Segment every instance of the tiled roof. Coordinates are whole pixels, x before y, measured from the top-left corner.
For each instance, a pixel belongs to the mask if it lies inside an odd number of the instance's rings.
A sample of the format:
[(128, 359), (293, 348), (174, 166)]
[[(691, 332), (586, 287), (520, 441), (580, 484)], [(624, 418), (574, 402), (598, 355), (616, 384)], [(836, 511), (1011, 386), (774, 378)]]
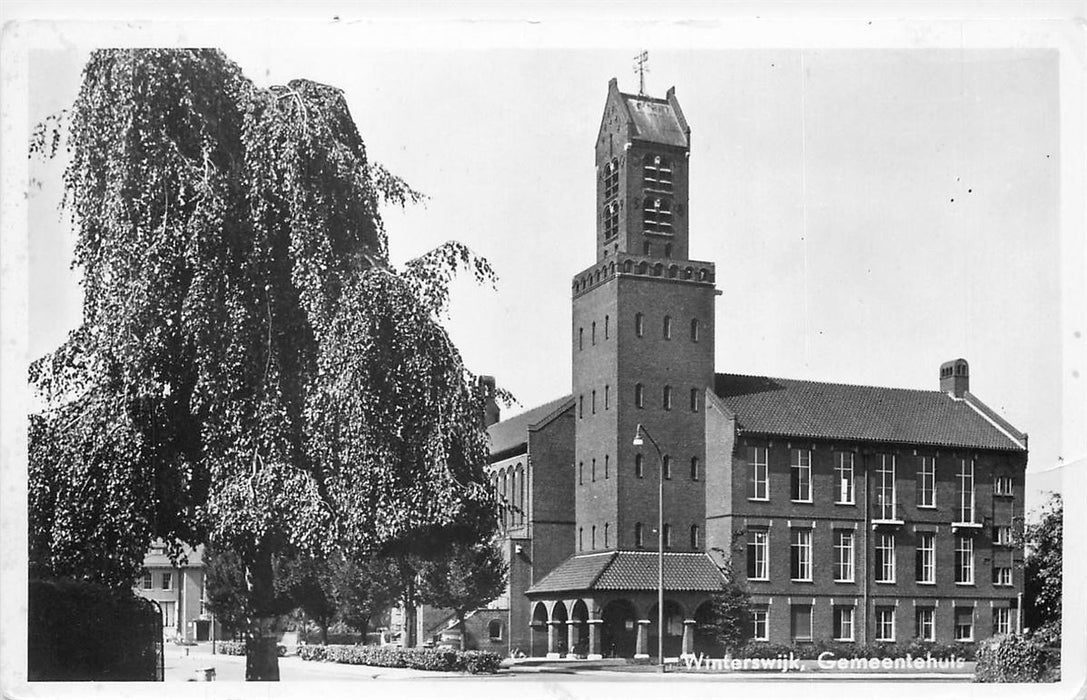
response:
[[(656, 590), (658, 585), (658, 554), (654, 551), (618, 551), (575, 555), (566, 560), (528, 590), (529, 594), (595, 590)], [(675, 591), (715, 591), (723, 588), (724, 577), (706, 553), (665, 552), (663, 559), (663, 576), (665, 589)]]
[(528, 428), (544, 420), (560, 409), (568, 402), (572, 401), (572, 395), (568, 395), (544, 404), (508, 419), (494, 424), (487, 428), (491, 443), (490, 452), (494, 456), (519, 448), (523, 448), (527, 443), (527, 434)]
[(683, 147), (688, 147), (687, 136), (679, 117), (667, 100), (640, 95), (634, 95), (623, 93), (622, 97), (637, 131), (636, 137), (647, 141)]
[(849, 385), (756, 376), (717, 374), (714, 392), (726, 407), (735, 414), (739, 428), (748, 432), (796, 437), (885, 442), (954, 447), (1025, 451), (1024, 436), (967, 392), (963, 399), (956, 399), (943, 392)]

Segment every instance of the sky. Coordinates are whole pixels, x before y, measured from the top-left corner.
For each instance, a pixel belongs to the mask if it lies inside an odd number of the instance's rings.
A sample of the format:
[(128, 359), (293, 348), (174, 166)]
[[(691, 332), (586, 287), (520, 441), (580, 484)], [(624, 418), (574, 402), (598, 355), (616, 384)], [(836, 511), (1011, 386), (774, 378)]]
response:
[[(1062, 408), (1067, 369), (1063, 358), (1062, 265), (1060, 88), (1057, 51), (1037, 48), (829, 48), (816, 41), (816, 48), (650, 48), (647, 93), (660, 97), (672, 85), (692, 131), (689, 204), (691, 257), (717, 264), (716, 369), (721, 372), (936, 390), (940, 363), (960, 356), (970, 361), (972, 391), (1030, 437), (1027, 509), (1041, 504), (1043, 491), (1060, 490), (1060, 472), (1050, 470), (1071, 456)], [(446, 324), (472, 372), (493, 375), (520, 403), (503, 411), (507, 417), (571, 391), (570, 279), (594, 261), (595, 179), (593, 149), (610, 77), (627, 93), (638, 90), (631, 59), (643, 45), (516, 48), (496, 46), (437, 48), (409, 38), (400, 47), (349, 41), (305, 44), (222, 35), (218, 45), (259, 85), (282, 84), (299, 76), (341, 87), (371, 157), (429, 196), (426, 205), (384, 212), (393, 263), (402, 263), (452, 238), (490, 260), (500, 279), (495, 289), (458, 282)], [(59, 206), (61, 162), (30, 162), (28, 355), (33, 359), (57, 346), (80, 319), (78, 273), (69, 268), (74, 235)], [(88, 51), (74, 43), (28, 55), (30, 123), (73, 102)]]

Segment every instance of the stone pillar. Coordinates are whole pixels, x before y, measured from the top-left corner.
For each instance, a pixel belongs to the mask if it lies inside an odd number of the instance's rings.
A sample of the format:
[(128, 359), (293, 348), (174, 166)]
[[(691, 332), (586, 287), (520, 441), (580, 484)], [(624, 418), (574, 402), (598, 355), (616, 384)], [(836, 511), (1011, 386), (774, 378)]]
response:
[(579, 637), (579, 627), (580, 621), (576, 620), (569, 620), (567, 623), (567, 649), (566, 658), (577, 658), (575, 649), (577, 645)]
[(547, 658), (552, 659), (560, 658), (560, 654), (558, 651), (558, 638), (560, 621), (548, 621), (548, 645)]
[(682, 656), (693, 656), (694, 652), (694, 645), (695, 627), (696, 621), (693, 619), (686, 619), (683, 621)]
[(648, 628), (651, 623), (648, 619), (636, 620), (638, 626), (637, 631), (635, 659), (649, 659), (648, 649)]
[(602, 659), (601, 646), (601, 631), (602, 619), (588, 619), (589, 631), (589, 647), (587, 657), (590, 660), (597, 660)]

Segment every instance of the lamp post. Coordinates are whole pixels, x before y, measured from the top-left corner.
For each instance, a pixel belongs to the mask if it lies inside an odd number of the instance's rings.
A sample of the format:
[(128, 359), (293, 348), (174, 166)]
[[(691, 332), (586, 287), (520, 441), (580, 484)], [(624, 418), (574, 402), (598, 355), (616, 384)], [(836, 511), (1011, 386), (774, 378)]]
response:
[(648, 439), (655, 449), (658, 456), (658, 609), (658, 653), (659, 673), (665, 673), (665, 667), (663, 654), (664, 620), (663, 550), (664, 543), (663, 518), (663, 487), (664, 483), (663, 464), (663, 454), (658, 444), (642, 424), (638, 422), (635, 436), (632, 443), (635, 447), (641, 447), (644, 443), (643, 436)]

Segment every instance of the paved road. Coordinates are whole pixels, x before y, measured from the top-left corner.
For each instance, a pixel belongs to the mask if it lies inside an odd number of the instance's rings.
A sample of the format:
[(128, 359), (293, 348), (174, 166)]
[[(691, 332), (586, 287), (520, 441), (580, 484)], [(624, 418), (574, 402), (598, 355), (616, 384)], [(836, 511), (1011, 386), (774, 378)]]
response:
[[(654, 682), (813, 682), (871, 681), (888, 682), (971, 682), (970, 674), (933, 674), (915, 673), (903, 674), (819, 672), (814, 673), (778, 672), (711, 673), (671, 672), (661, 675), (651, 666), (612, 666), (588, 663), (543, 663), (519, 665), (493, 676), (469, 676), (462, 674), (360, 666), (304, 661), (295, 657), (280, 658), (281, 682), (421, 680), (455, 682), (484, 679), (497, 683), (530, 681), (544, 683), (616, 682), (623, 681)], [(214, 668), (217, 682), (244, 682), (245, 658), (240, 656), (211, 655), (209, 644), (186, 648), (168, 643), (165, 648), (165, 681), (170, 682), (193, 681), (198, 675), (198, 669)]]

